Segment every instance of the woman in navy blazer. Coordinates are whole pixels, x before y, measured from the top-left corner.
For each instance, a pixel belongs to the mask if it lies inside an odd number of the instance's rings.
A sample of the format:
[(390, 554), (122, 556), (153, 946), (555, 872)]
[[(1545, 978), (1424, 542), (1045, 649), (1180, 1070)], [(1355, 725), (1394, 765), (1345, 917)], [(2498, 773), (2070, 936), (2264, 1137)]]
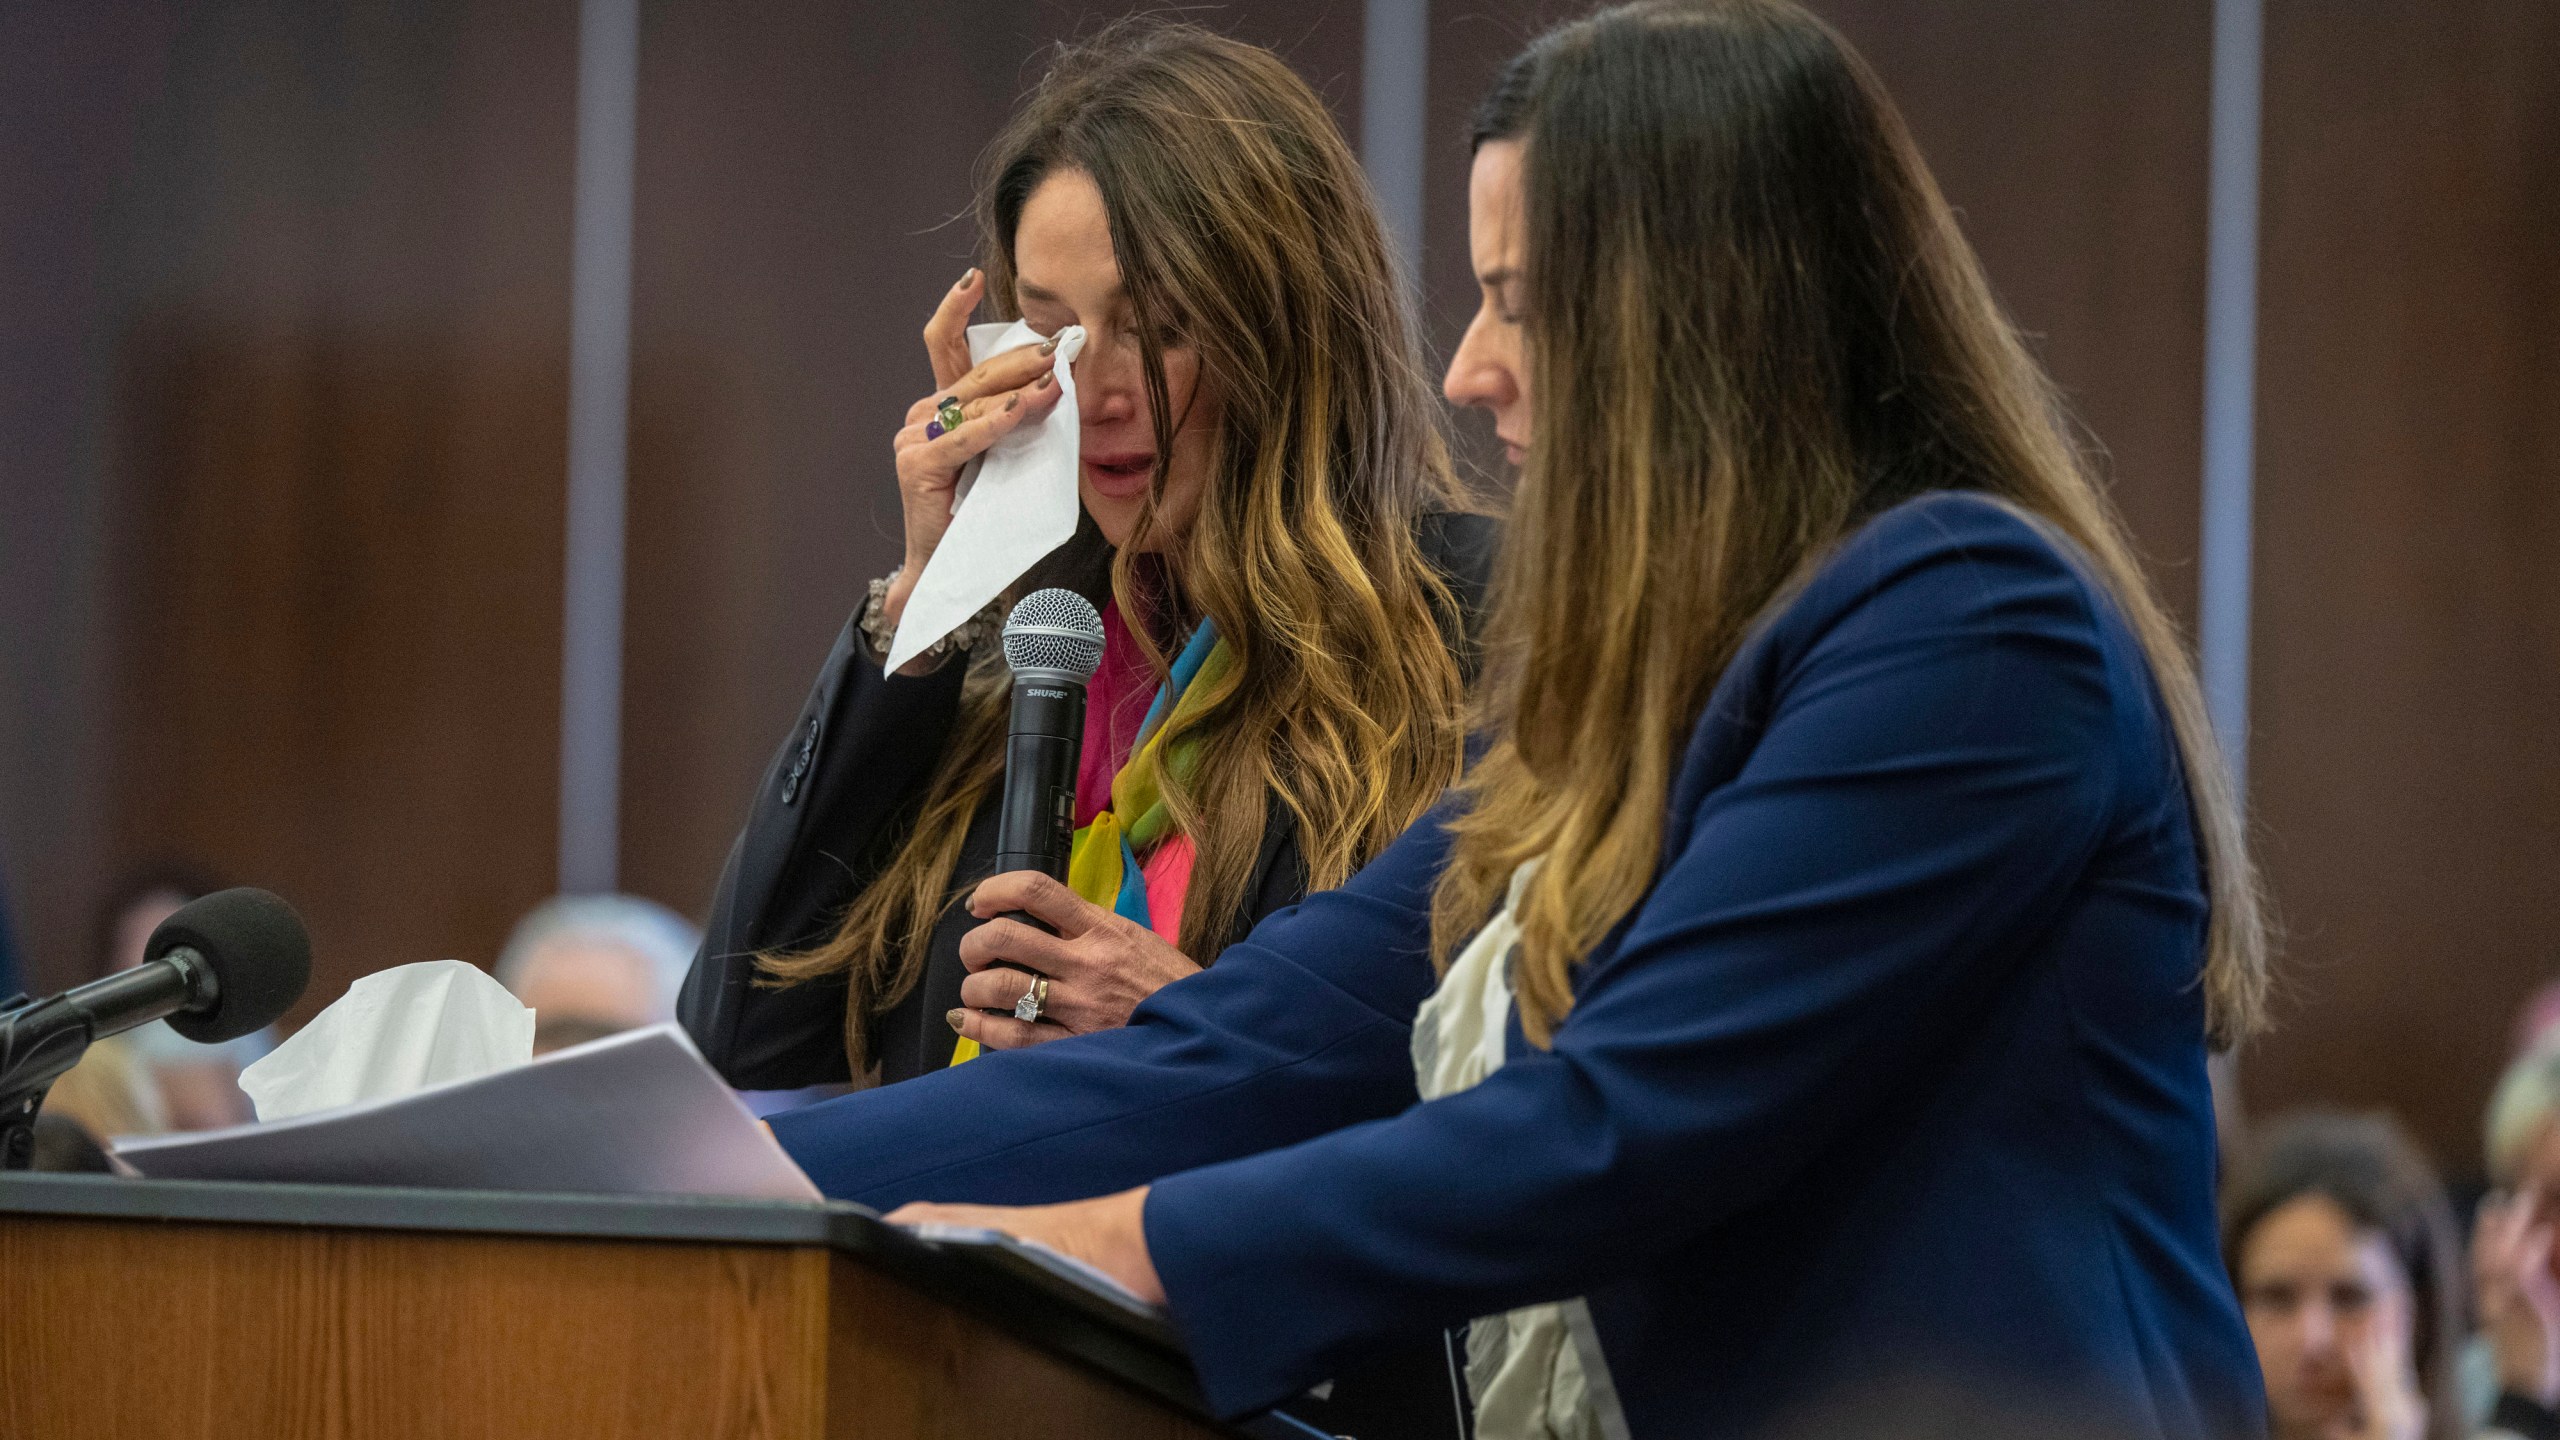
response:
[[(1802, 1429), (1901, 1380), (1956, 1387), (2113, 1435), (2260, 1435), (2265, 1425), (2256, 1361), (2217, 1253), (2208, 1046), (2254, 1026), (2265, 982), (2252, 879), (2189, 662), (1879, 85), (1830, 30), (1779, 0), (1633, 5), (1551, 32), (1515, 62), (1480, 118), (1470, 229), (1486, 303), (1451, 369), (1451, 396), (1488, 407), (1525, 468), (1495, 587), (1484, 756), (1455, 795), (1346, 886), (1271, 917), (1208, 971), (1160, 990), (1122, 1030), (1064, 1041), (774, 1119), (775, 1132), (827, 1191), (923, 1218), (993, 1224), (1084, 1258), (1170, 1308), (1214, 1404), (1237, 1415), (1288, 1400), (1378, 1342), (1467, 1321), (1481, 1434), (1750, 1435)], [(1498, 1018), (1474, 1070), (1448, 1064), (1472, 1008)], [(1004, 900), (1076, 919), (1041, 881), (1000, 876)]]

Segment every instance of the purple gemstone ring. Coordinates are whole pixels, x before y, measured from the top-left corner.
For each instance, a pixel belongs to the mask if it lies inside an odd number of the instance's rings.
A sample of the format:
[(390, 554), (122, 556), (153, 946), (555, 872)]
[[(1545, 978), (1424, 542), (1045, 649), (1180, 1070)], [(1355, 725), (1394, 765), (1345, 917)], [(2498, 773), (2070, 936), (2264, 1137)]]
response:
[(963, 406), (956, 396), (946, 396), (937, 405), (935, 418), (926, 426), (926, 437), (928, 441), (935, 440), (960, 427), (965, 418)]

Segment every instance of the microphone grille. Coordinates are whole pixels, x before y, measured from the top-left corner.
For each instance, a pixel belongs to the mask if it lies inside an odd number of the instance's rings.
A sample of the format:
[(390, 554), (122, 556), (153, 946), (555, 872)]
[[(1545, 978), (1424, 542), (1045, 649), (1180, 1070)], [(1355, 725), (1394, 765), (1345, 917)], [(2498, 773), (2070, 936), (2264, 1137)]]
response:
[(180, 945), (196, 949), (216, 976), (219, 994), (210, 1010), (172, 1014), (168, 1023), (180, 1036), (201, 1043), (218, 1043), (256, 1032), (277, 1021), (300, 999), (308, 983), (311, 963), (309, 935), (301, 919), (285, 900), (260, 888), (240, 887), (211, 893), (178, 909), (156, 929), (146, 944), (147, 959), (158, 960)]
[(1067, 674), (1080, 682), (1089, 680), (1100, 664), (1105, 636), (1099, 615), (1087, 598), (1067, 588), (1047, 588), (1026, 596), (1013, 608), (1001, 634), (1006, 663), (1016, 672), (1041, 671)]

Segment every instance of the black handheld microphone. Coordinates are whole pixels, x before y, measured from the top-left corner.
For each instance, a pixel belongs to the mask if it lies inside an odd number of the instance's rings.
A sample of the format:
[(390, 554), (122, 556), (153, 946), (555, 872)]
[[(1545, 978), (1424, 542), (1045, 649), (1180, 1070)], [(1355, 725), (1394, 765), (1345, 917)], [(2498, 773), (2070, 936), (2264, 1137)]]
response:
[(151, 934), (140, 966), (0, 1014), (0, 1168), (25, 1168), (32, 1116), (45, 1090), (97, 1040), (165, 1017), (183, 1038), (213, 1044), (255, 1032), (275, 1022), (300, 998), (309, 980), (310, 946), (304, 923), (282, 899), (264, 890), (242, 887), (209, 894), (177, 910)]
[(1105, 640), (1100, 618), (1092, 604), (1074, 591), (1054, 587), (1029, 594), (1014, 607), (1001, 634), (1004, 654), (1014, 676), (997, 842), (996, 871), (1037, 870), (1063, 882), (1068, 874), (1087, 687), (1100, 662)]

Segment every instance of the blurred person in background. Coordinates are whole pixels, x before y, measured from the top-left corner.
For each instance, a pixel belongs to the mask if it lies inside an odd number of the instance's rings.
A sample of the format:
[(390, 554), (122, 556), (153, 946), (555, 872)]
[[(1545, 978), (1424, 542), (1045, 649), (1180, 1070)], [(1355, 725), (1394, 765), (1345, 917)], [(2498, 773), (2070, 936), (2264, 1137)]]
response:
[(102, 1146), (115, 1137), (164, 1133), (170, 1127), (162, 1094), (137, 1047), (123, 1043), (124, 1036), (114, 1036), (92, 1044), (76, 1063), (52, 1084), (41, 1107), (34, 1170), (105, 1171), (108, 1167)]
[(2434, 1170), (2398, 1126), (2384, 1116), (2317, 1112), (2288, 1117), (2265, 1127), (2233, 1173), (2222, 1200), (2224, 1256), (2260, 1359), (2274, 1440), (2458, 1440), (2468, 1431), (2457, 1359), (2464, 1339), (2461, 1258), (2453, 1212)]
[(2543, 1048), (2556, 1035), (2560, 1035), (2560, 979), (2554, 979), (2537, 988), (2519, 1009), (2511, 1036), (2511, 1057), (2523, 1057)]
[(2554, 1271), (2554, 1225), (2560, 1222), (2560, 1050), (2546, 1046), (2517, 1058), (2503, 1077), (2488, 1108), (2485, 1151), (2493, 1190), (2480, 1207), (2473, 1232), (2472, 1271), (2480, 1308), (2482, 1371), (2494, 1375), (2495, 1399), (2490, 1433), (2534, 1440), (2560, 1440), (2560, 1275)]
[(534, 1053), (539, 1055), (609, 1035), (674, 1020), (677, 997), (701, 939), (698, 929), (661, 904), (627, 894), (557, 896), (534, 909), (514, 928), (494, 967), (495, 978), (536, 1014)]
[[(103, 1046), (127, 1049), (160, 1098), (166, 1130), (197, 1130), (243, 1123), (254, 1117), (250, 1102), (238, 1085), (239, 1072), (272, 1049), (278, 1037), (272, 1028), (219, 1045), (202, 1045), (180, 1036), (164, 1022), (155, 1022), (99, 1043)], [(159, 926), (185, 904), (224, 887), (201, 867), (184, 862), (158, 864), (133, 871), (108, 892), (95, 917), (92, 980), (143, 964), (149, 939)]]

